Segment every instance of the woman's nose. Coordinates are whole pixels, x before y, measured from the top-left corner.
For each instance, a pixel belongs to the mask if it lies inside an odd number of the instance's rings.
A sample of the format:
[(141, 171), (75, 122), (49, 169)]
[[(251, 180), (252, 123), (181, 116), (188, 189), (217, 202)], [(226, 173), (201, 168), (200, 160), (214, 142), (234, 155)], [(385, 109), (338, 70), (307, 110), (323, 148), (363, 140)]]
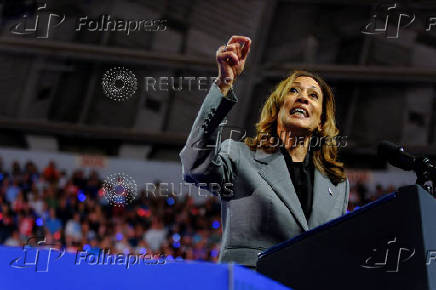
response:
[(307, 95), (307, 93), (304, 92), (300, 93), (297, 97), (296, 102), (298, 102), (302, 103), (307, 104), (309, 103), (309, 99)]

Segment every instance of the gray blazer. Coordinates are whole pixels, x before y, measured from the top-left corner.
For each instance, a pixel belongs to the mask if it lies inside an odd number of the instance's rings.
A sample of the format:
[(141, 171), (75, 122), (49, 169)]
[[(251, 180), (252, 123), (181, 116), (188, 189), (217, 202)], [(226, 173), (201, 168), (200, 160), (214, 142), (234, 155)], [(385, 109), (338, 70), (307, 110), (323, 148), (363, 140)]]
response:
[[(216, 84), (212, 84), (193, 125), (185, 146), (180, 153), (183, 177), (185, 181), (194, 183), (198, 186), (206, 188), (213, 193), (220, 196), (223, 231), (219, 262), (235, 262), (242, 265), (256, 266), (257, 254), (272, 246), (289, 239), (325, 223), (346, 213), (349, 194), (349, 185), (348, 180), (335, 185), (315, 168), (314, 176), (313, 197), (313, 209), (309, 220), (306, 219), (293, 185), (283, 156), (279, 150), (275, 153), (269, 154), (260, 149), (253, 151), (244, 143), (228, 139), (220, 144), (220, 124), (234, 104), (238, 101), (232, 90), (225, 98)], [(215, 148), (208, 147), (207, 144), (218, 144)], [(210, 186), (211, 182), (222, 186)]]

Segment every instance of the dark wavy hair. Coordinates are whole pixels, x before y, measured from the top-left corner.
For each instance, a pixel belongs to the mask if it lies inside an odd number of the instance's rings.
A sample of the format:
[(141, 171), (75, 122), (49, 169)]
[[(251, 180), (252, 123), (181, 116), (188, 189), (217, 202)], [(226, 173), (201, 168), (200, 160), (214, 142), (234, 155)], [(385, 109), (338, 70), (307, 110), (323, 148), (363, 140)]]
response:
[(266, 101), (261, 112), (260, 119), (256, 124), (256, 137), (248, 137), (244, 139), (244, 143), (249, 146), (252, 151), (256, 150), (260, 148), (268, 153), (272, 153), (278, 150), (278, 146), (269, 138), (265, 138), (265, 136), (273, 137), (277, 137), (277, 124), (278, 114), (286, 96), (296, 78), (301, 77), (310, 77), (316, 81), (322, 90), (323, 95), (323, 99), (321, 119), (321, 129), (311, 133), (316, 134), (319, 139), (332, 140), (331, 144), (321, 143), (318, 150), (313, 151), (313, 163), (320, 172), (325, 175), (335, 184), (342, 182), (346, 179), (343, 163), (336, 160), (338, 148), (337, 149), (336, 138), (339, 132), (336, 126), (335, 115), (335, 104), (334, 95), (331, 89), (321, 77), (313, 73), (306, 71), (296, 70), (290, 74), (287, 78), (279, 83)]

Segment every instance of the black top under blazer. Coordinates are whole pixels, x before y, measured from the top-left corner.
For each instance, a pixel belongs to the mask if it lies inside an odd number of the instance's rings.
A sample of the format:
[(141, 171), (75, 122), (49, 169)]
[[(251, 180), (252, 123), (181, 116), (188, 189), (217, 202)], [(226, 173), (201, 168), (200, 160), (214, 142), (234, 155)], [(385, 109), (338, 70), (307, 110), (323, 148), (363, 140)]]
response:
[[(279, 150), (271, 154), (267, 153), (260, 149), (253, 151), (243, 142), (228, 139), (214, 148), (207, 145), (220, 143), (220, 132), (219, 125), (238, 99), (230, 89), (228, 96), (223, 96), (218, 86), (214, 82), (199, 111), (185, 145), (180, 154), (184, 180), (208, 189), (213, 193), (220, 196), (223, 231), (219, 262), (233, 262), (243, 265), (255, 267), (259, 253), (276, 244), (287, 240), (325, 223), (346, 213), (349, 194), (349, 184), (348, 179), (341, 183), (335, 185), (315, 167), (313, 187), (313, 200), (312, 213), (307, 221), (291, 180), (283, 155)], [(216, 183), (222, 186), (210, 186), (210, 183)]]

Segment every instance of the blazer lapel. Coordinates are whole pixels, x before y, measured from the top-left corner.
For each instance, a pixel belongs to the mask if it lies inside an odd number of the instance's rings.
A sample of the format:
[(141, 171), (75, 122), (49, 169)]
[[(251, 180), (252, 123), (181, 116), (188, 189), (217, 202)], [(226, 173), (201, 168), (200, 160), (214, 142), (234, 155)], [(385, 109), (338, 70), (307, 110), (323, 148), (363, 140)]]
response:
[(313, 202), (312, 211), (311, 215), (309, 219), (309, 225), (310, 229), (325, 223), (325, 222), (329, 220), (330, 213), (332, 209), (337, 201), (338, 192), (337, 191), (337, 187), (332, 184), (329, 178), (325, 176), (315, 167), (314, 177), (313, 196)]
[(283, 156), (280, 151), (270, 154), (265, 152), (261, 149), (257, 149), (254, 158), (258, 163), (258, 170), (263, 179), (271, 186), (274, 191), (289, 210), (303, 229), (308, 230), (309, 229), (308, 224), (295, 190), (290, 178), (288, 169)]

